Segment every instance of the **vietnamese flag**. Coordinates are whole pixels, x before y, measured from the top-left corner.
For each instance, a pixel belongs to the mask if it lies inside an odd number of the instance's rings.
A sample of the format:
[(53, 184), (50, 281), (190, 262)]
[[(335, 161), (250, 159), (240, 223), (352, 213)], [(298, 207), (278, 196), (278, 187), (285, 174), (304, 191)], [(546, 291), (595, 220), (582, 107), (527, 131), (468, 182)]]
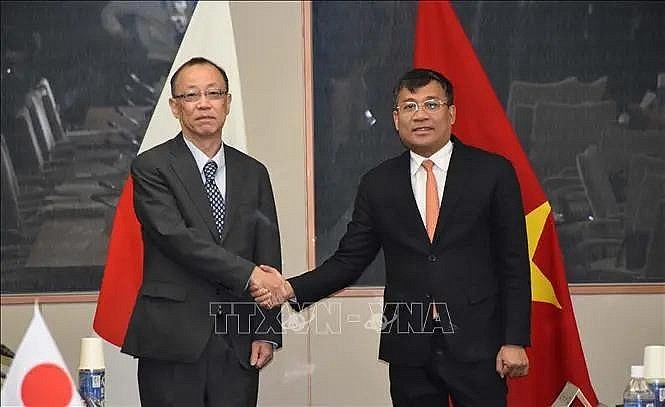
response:
[(141, 232), (141, 228), (133, 208), (133, 184), (131, 176), (126, 183), (117, 205), (113, 226), (109, 242), (107, 259), (93, 325), (95, 331), (103, 338), (117, 346), (122, 346), (127, 328), (135, 303), (137, 294), (142, 282), (143, 248)]
[(526, 218), (531, 271), (532, 293), (531, 347), (527, 348), (530, 364), (529, 376), (509, 380), (508, 402), (510, 406), (550, 406), (568, 381), (579, 387), (592, 405), (597, 405), (598, 401), (590, 381), (573, 311), (559, 244), (549, 203), (483, 68), (452, 7), (449, 2), (423, 2), (418, 5), (415, 40), (414, 67), (433, 69), (442, 73), (451, 80), (456, 91), (457, 120), (452, 131), (464, 142), (502, 155), (511, 161), (519, 178)]
[[(143, 276), (143, 248), (141, 228), (133, 208), (133, 184), (131, 176), (126, 183), (117, 206), (107, 253), (107, 258), (93, 325), (95, 331), (104, 339), (118, 346), (122, 346)], [(246, 151), (246, 143), (242, 96), (231, 14), (228, 1), (221, 2), (198, 2), (192, 16), (168, 77), (169, 79), (177, 68), (193, 57), (202, 56), (224, 68), (229, 79), (229, 89), (233, 97), (233, 102), (223, 130), (223, 142), (242, 151)], [(161, 93), (139, 150), (140, 153), (173, 137), (179, 132), (180, 126), (169, 109), (170, 86), (168, 80)], [(217, 41), (209, 41), (215, 37)]]

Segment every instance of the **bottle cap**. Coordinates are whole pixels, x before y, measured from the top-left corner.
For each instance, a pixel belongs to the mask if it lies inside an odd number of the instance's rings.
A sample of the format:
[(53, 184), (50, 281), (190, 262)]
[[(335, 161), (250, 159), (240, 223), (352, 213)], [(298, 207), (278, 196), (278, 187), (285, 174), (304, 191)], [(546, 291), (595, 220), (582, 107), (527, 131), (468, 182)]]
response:
[(79, 369), (94, 370), (105, 368), (102, 344), (102, 339), (95, 337), (88, 337), (86, 338), (81, 338), (81, 348)]
[(632, 366), (631, 367), (631, 377), (634, 378), (644, 378), (644, 366), (640, 365), (634, 365)]
[(665, 379), (665, 345), (651, 345), (644, 348), (644, 370), (645, 378), (650, 379)]

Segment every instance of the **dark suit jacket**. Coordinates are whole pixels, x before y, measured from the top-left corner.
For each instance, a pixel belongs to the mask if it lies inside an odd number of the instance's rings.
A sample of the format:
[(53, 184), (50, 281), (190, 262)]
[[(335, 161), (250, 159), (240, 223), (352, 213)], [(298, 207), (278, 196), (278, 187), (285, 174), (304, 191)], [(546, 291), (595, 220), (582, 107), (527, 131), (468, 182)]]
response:
[(530, 274), (524, 216), (519, 186), (513, 167), (505, 158), (465, 145), (453, 136), (454, 147), (448, 172), (434, 240), (430, 243), (413, 194), (410, 177), (410, 157), (408, 151), (377, 166), (362, 177), (358, 188), (353, 216), (336, 252), (317, 269), (289, 280), (301, 305), (306, 305), (329, 295), (353, 282), (374, 258), (381, 247), (385, 250), (386, 282), (384, 296), (384, 321), (388, 321), (382, 331), (379, 357), (386, 362), (409, 366), (421, 366), (430, 359), (431, 325), (430, 303), (436, 302), (438, 309), (445, 321), (449, 314), (453, 332), (444, 336), (450, 355), (462, 361), (474, 361), (496, 357), (499, 347), (504, 344), (528, 345), (530, 340)]
[(219, 239), (201, 176), (192, 154), (180, 135), (139, 155), (131, 167), (134, 184), (134, 207), (142, 228), (144, 248), (144, 270), (143, 281), (129, 325), (122, 351), (135, 356), (186, 362), (198, 360), (213, 331), (218, 309), (225, 315), (218, 320), (218, 331), (226, 329), (241, 363), (248, 367), (252, 340), (267, 340), (281, 345), (281, 332), (277, 311), (259, 311), (245, 289), (254, 265), (266, 264), (281, 269), (280, 239), (272, 188), (266, 168), (256, 160), (229, 146), (224, 146), (226, 173), (226, 214), (224, 232)]

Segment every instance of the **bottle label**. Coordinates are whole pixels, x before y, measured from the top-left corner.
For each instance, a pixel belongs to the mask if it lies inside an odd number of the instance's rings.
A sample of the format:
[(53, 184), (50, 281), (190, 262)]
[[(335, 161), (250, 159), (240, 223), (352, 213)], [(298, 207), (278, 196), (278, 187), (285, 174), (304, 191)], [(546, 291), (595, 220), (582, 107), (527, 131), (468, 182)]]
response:
[(665, 407), (665, 380), (657, 383), (648, 383), (650, 390), (654, 393), (656, 402), (655, 407)]
[(654, 401), (648, 400), (650, 401), (642, 400), (627, 400), (629, 401), (624, 401), (623, 407), (655, 407)]
[(103, 407), (105, 403), (105, 369), (92, 370), (84, 369), (79, 369), (79, 392), (87, 407)]

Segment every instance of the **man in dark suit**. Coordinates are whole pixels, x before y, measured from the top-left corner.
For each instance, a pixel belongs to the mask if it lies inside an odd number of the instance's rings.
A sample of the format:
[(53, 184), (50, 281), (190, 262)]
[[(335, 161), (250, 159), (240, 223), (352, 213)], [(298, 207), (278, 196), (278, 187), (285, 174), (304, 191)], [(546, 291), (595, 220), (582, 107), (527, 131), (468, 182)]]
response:
[(177, 136), (141, 154), (131, 166), (134, 185), (134, 207), (142, 228), (144, 247), (144, 270), (143, 281), (129, 325), (122, 351), (139, 358), (138, 379), (142, 406), (255, 406), (257, 398), (258, 372), (272, 357), (274, 347), (281, 347), (281, 333), (277, 311), (259, 313), (246, 291), (250, 281), (254, 284), (280, 285), (280, 275), (261, 272), (258, 264), (281, 268), (280, 239), (272, 188), (266, 168), (260, 162), (222, 143), (222, 129), (231, 104), (227, 76), (223, 69), (205, 58), (193, 58), (178, 69), (172, 77), (170, 107), (183, 129)]
[[(364, 175), (358, 188), (353, 216), (336, 252), (315, 270), (290, 279), (278, 290), (262, 289), (259, 285), (252, 287), (252, 294), (259, 303), (269, 307), (294, 297), (299, 306), (313, 303), (353, 283), (383, 247), (386, 267), (386, 282), (384, 294), (384, 325), (382, 330), (379, 357), (390, 364), (389, 370), (392, 400), (395, 406), (444, 406), (450, 396), (455, 406), (506, 406), (506, 376), (526, 375), (529, 362), (524, 348), (530, 342), (530, 274), (524, 214), (517, 177), (509, 161), (502, 157), (465, 145), (450, 132), (456, 116), (452, 84), (442, 75), (432, 70), (416, 69), (403, 75), (394, 91), (394, 125), (408, 151), (382, 163)], [(270, 274), (277, 272), (266, 267)]]

